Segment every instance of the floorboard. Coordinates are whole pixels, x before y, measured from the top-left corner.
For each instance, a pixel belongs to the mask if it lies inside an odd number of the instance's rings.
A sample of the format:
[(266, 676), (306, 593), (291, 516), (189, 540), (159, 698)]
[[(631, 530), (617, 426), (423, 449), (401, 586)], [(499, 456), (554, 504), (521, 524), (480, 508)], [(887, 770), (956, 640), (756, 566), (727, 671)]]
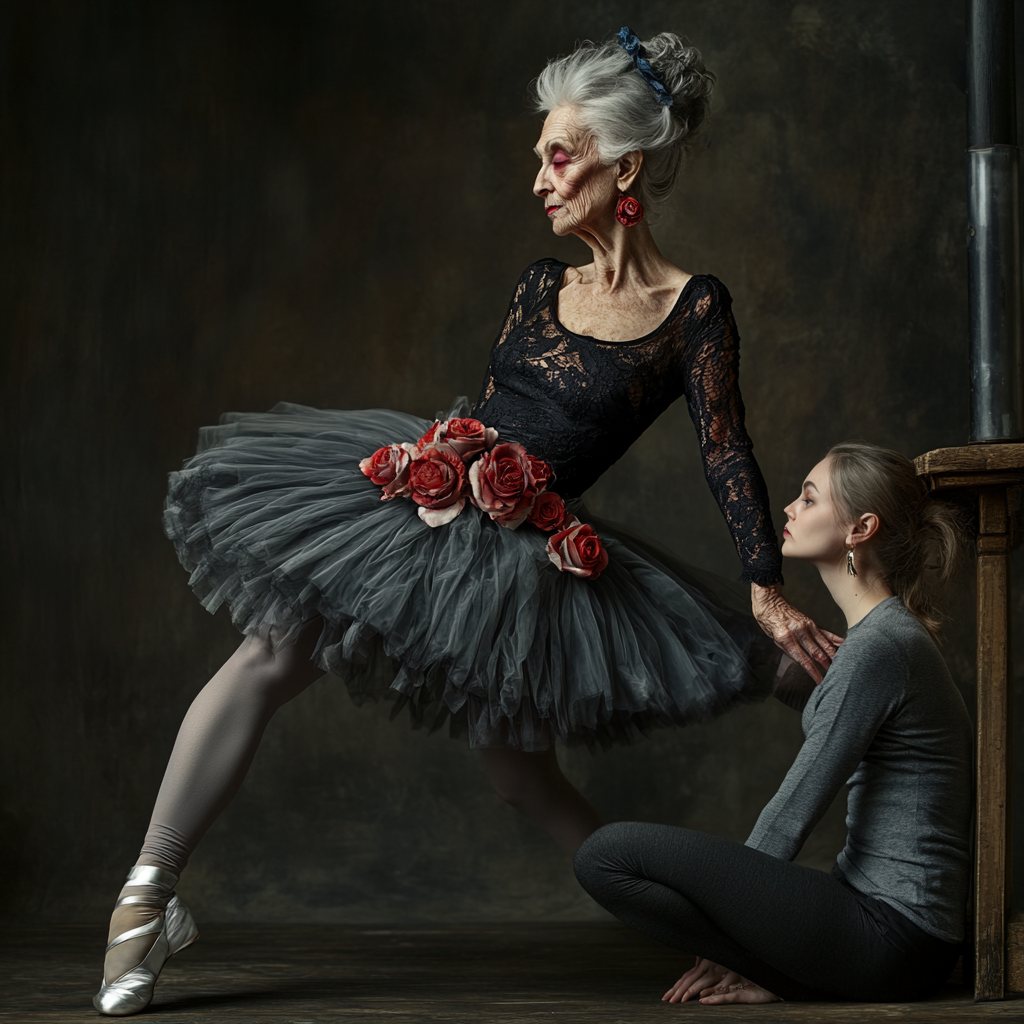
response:
[[(917, 1024), (1022, 1019), (1022, 1001), (974, 1004), (965, 988), (950, 986), (929, 1002), (913, 1004), (798, 1003), (747, 1007), (668, 1006), (659, 997), (684, 967), (684, 957), (617, 924), (507, 925), (431, 927), (367, 926), (239, 926), (206, 928), (199, 942), (168, 963), (146, 1017), (163, 1024), (209, 1021), (221, 1024), (325, 1024), (329, 1022), (533, 1022), (544, 1020), (569, 1024), (712, 1019), (718, 1023), (783, 1021), (853, 1022), (903, 1020)], [(23, 932), (6, 929), (0, 944), (0, 1023), (99, 1021), (89, 1002), (98, 982), (103, 934), (95, 928), (67, 927)]]

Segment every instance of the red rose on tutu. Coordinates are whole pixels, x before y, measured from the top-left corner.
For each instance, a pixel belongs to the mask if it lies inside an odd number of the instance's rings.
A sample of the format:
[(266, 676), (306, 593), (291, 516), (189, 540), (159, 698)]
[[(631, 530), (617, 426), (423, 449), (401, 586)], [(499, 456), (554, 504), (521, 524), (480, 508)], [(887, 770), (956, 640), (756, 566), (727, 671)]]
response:
[(569, 526), (555, 534), (549, 540), (547, 546), (548, 557), (559, 569), (584, 578), (596, 579), (608, 564), (608, 556), (598, 536), (591, 526), (573, 520)]
[(550, 465), (544, 461), (531, 455), (527, 455), (530, 465), (530, 469), (538, 492), (545, 490), (549, 487), (551, 482), (555, 479), (555, 475)]
[(450, 445), (455, 452), (467, 462), (478, 453), (493, 446), (499, 435), (497, 429), (486, 427), (481, 421), (471, 418), (453, 418), (445, 421), (436, 420), (426, 433), (417, 442), (417, 448), (424, 448), (431, 444), (444, 443)]
[(410, 493), (408, 486), (408, 476), (411, 459), (410, 450), (412, 446), (393, 444), (378, 450), (371, 456), (360, 461), (359, 468), (373, 483), (384, 488), (381, 500), (388, 500), (392, 498), (406, 496)]
[(442, 443), (429, 445), (417, 451), (416, 457), (411, 460), (408, 473), (408, 484), (412, 500), (419, 506), (418, 515), (428, 526), (435, 527), (448, 523), (460, 513), (465, 505), (466, 469), (462, 459), (448, 446)]
[(530, 458), (522, 446), (512, 441), (495, 445), (491, 451), (482, 453), (470, 466), (469, 477), (474, 503), (494, 521), (507, 528), (515, 529), (525, 521), (530, 512), (539, 489), (533, 476)]
[(428, 446), (437, 442), (443, 440), (443, 431), (446, 421), (435, 420), (434, 422), (424, 435), (416, 442), (416, 449), (424, 449)]
[(554, 492), (545, 491), (538, 495), (527, 518), (528, 523), (546, 532), (553, 532), (558, 530), (566, 520), (567, 512), (562, 499)]
[(556, 478), (550, 464), (529, 454), (521, 444), (510, 442), (496, 445), (497, 431), (470, 417), (458, 417), (444, 421), (436, 420), (415, 446), (407, 443), (388, 445), (360, 462), (360, 470), (383, 489), (382, 500), (400, 496), (412, 497), (420, 519), (432, 528), (446, 524), (460, 515), (468, 499), (500, 526), (516, 530), (524, 521), (553, 535), (545, 548), (549, 558), (559, 569), (584, 578), (596, 578), (608, 564), (608, 556), (595, 530), (569, 514), (560, 496), (545, 489)]
[(498, 431), (493, 428), (485, 427), (483, 423), (473, 418), (453, 418), (446, 421), (446, 429), (443, 440), (455, 450), (466, 462), (480, 452), (493, 447), (498, 437)]

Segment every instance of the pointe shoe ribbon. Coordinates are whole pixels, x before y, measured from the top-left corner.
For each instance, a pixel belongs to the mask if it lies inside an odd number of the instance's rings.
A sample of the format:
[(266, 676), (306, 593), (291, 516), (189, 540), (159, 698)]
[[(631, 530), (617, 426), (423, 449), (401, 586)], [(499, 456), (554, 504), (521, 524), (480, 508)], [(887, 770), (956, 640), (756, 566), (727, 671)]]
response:
[[(158, 898), (171, 894), (165, 910), (150, 922), (117, 935), (107, 946), (107, 951), (129, 939), (156, 933), (157, 938), (141, 963), (108, 984), (103, 980), (99, 991), (93, 1000), (94, 1007), (102, 1014), (113, 1016), (131, 1015), (144, 1009), (152, 999), (156, 982), (166, 960), (195, 941), (199, 933), (191, 914), (173, 890), (178, 876), (154, 866), (137, 866), (130, 872), (125, 888), (139, 886), (156, 886), (163, 891)], [(152, 903), (152, 896), (129, 895), (119, 899), (114, 907), (131, 904)]]

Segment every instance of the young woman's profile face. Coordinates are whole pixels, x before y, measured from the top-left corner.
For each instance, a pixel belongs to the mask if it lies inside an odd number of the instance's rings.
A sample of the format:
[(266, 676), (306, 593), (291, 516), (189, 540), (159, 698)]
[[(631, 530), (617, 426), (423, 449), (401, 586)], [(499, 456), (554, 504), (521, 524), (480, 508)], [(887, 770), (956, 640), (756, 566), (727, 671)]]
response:
[(831, 497), (829, 459), (825, 458), (812, 469), (803, 483), (800, 496), (784, 509), (787, 521), (783, 534), (782, 554), (786, 557), (803, 559), (816, 563), (833, 563), (845, 557), (847, 528), (841, 524)]
[(551, 222), (555, 234), (564, 235), (604, 217), (611, 217), (617, 193), (615, 166), (602, 166), (594, 139), (578, 121), (572, 106), (560, 106), (548, 113), (534, 150), (542, 162), (534, 185), (533, 192), (544, 200), (545, 212)]

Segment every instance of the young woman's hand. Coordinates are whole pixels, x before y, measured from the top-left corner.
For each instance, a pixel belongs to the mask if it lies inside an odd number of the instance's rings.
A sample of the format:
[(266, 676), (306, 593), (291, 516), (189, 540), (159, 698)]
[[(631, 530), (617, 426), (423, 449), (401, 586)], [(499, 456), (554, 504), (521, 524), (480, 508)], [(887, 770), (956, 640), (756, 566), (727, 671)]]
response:
[(820, 683), (839, 647), (843, 641), (841, 637), (820, 628), (809, 618), (788, 603), (777, 585), (766, 587), (751, 584), (752, 607), (754, 616), (763, 631), (791, 658), (802, 666), (816, 683)]

